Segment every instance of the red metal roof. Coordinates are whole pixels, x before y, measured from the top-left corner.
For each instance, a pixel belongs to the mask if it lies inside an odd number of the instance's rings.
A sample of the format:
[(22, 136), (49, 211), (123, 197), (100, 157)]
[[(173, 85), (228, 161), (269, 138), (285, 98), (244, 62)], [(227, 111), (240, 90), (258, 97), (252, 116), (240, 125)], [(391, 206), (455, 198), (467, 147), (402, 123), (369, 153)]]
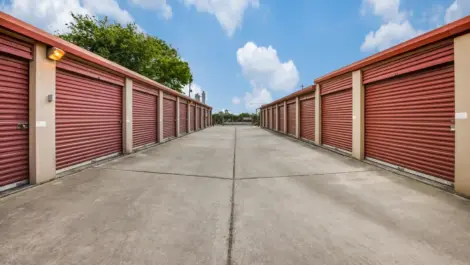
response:
[(444, 26), (426, 33), (407, 41), (390, 48), (347, 66), (316, 79), (315, 82), (318, 83), (345, 73), (355, 71), (372, 64), (415, 49), (452, 36), (458, 35), (470, 30), (470, 16), (466, 17)]
[(211, 109), (212, 107), (197, 101), (187, 96), (169, 88), (144, 76), (106, 59), (53, 35), (39, 29), (27, 23), (13, 17), (3, 12), (0, 12), (0, 26), (17, 33), (42, 43), (62, 49), (66, 52), (74, 55), (92, 63), (102, 66), (115, 72), (120, 73), (134, 80), (142, 82), (158, 88), (167, 93), (184, 98)]
[[(369, 65), (388, 59), (397, 55), (405, 53), (435, 42), (454, 36), (456, 36), (470, 31), (470, 16), (466, 17), (424, 34), (378, 53), (364, 59), (332, 72), (314, 80), (316, 84), (320, 83), (343, 74), (361, 69)], [(263, 108), (280, 102), (310, 92), (306, 89), (300, 90), (266, 105), (260, 106)]]

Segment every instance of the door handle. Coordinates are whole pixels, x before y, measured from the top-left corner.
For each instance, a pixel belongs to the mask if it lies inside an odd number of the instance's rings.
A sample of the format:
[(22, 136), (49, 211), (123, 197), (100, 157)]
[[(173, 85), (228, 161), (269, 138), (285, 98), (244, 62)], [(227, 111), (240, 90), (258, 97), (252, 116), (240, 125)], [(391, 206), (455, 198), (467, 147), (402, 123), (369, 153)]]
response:
[(18, 123), (17, 125), (17, 129), (20, 130), (25, 130), (29, 129), (29, 124), (27, 123)]

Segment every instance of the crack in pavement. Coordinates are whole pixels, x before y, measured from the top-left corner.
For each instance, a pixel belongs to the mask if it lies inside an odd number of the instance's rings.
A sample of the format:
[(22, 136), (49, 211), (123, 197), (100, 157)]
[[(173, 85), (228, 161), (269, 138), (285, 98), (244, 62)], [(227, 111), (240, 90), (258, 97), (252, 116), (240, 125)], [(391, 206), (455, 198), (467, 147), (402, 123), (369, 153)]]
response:
[(235, 192), (236, 170), (236, 155), (237, 133), (237, 129), (235, 126), (234, 135), (234, 150), (233, 159), (232, 180), (232, 184), (231, 205), (231, 210), (229, 222), (229, 233), (227, 241), (228, 241), (227, 252), (227, 265), (232, 265), (232, 254), (234, 231), (234, 223), (235, 215), (234, 211), (235, 199)]
[[(342, 174), (354, 173), (373, 172), (379, 172), (388, 171), (383, 169), (377, 170), (348, 171), (334, 172), (325, 173), (303, 174), (286, 175), (272, 176), (264, 176), (248, 177), (236, 178), (234, 172), (231, 178), (217, 176), (203, 175), (189, 174), (169, 172), (150, 171), (144, 170), (121, 169), (117, 168), (97, 167), (92, 167), (96, 169), (100, 169), (129, 172), (144, 173), (162, 175), (166, 175), (183, 176), (199, 178), (206, 178), (224, 180), (228, 181), (247, 180), (267, 179), (284, 178), (310, 177), (323, 176), (327, 175)], [(234, 165), (233, 171), (235, 171), (235, 167)]]
[(353, 171), (333, 172), (326, 173), (306, 174), (291, 175), (277, 176), (266, 176), (250, 177), (246, 177), (236, 179), (238, 180), (247, 180), (266, 179), (283, 178), (287, 178), (306, 177), (310, 177), (321, 176), (339, 174), (357, 173), (370, 172), (381, 172), (386, 170), (363, 170), (361, 171)]
[(231, 178), (215, 176), (187, 174), (181, 173), (162, 172), (154, 171), (138, 170), (124, 169), (113, 168), (99, 167), (92, 167), (96, 169), (101, 169), (119, 171), (129, 172), (144, 173), (154, 174), (161, 175), (165, 175), (182, 176), (200, 178), (220, 179), (221, 180), (232, 180)]

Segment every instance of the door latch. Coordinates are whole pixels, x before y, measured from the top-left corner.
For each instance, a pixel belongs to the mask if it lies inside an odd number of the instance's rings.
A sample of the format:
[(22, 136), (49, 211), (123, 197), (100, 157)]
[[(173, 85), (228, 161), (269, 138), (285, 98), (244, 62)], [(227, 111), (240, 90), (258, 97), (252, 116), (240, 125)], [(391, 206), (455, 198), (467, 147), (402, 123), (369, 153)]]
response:
[(451, 125), (450, 126), (450, 131), (455, 132), (455, 125), (453, 124)]
[(29, 129), (29, 124), (27, 123), (18, 123), (17, 125), (17, 129), (21, 130), (25, 130)]

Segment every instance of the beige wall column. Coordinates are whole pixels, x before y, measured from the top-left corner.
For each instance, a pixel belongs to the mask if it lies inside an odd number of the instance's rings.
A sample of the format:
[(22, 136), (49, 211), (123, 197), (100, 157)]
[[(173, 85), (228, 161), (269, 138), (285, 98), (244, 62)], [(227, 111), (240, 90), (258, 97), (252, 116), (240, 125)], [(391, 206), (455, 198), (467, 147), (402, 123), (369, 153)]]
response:
[(191, 115), (190, 111), (191, 107), (190, 109), (191, 104), (190, 106), (190, 102), (188, 99), (187, 106), (187, 131), (188, 133), (191, 132), (190, 127), (191, 116), (190, 113)]
[(275, 106), (275, 118), (276, 116), (275, 125), (275, 130), (278, 131), (279, 131), (279, 106), (277, 103)]
[(55, 128), (55, 101), (49, 102), (48, 97), (50, 95), (55, 96), (56, 78), (56, 62), (47, 58), (46, 53), (47, 47), (42, 44), (36, 44), (34, 48), (34, 57), (30, 64), (29, 107), (29, 142), (30, 184), (38, 184), (55, 178), (56, 174), (56, 155)]
[(264, 128), (264, 115), (265, 117), (264, 113), (264, 109), (260, 109), (260, 117), (261, 127)]
[(470, 121), (469, 117), (470, 113), (470, 59), (470, 33), (462, 36), (455, 38), (454, 42), (455, 74), (455, 157), (455, 188), (456, 192), (465, 196), (470, 197), (470, 161), (469, 157), (470, 153)]
[(315, 142), (317, 145), (321, 145), (321, 104), (320, 85), (318, 84), (316, 85), (315, 96)]
[(287, 103), (285, 100), (283, 104), (284, 104), (284, 129), (283, 133), (286, 134), (287, 134), (288, 129), (287, 128), (288, 123), (287, 120), (288, 122), (287, 111)]
[(365, 89), (362, 82), (362, 74), (361, 69), (357, 71), (353, 72), (352, 77), (353, 81), (352, 96), (353, 105), (352, 122), (353, 126), (352, 145), (352, 156), (357, 159), (362, 160), (364, 159), (364, 123), (365, 101), (364, 97)]
[(176, 102), (176, 137), (179, 137), (180, 135), (180, 99), (181, 98), (177, 97)]
[(161, 90), (159, 90), (158, 105), (158, 141), (159, 143), (163, 142), (163, 102), (163, 91)]
[(133, 93), (133, 82), (130, 78), (126, 78), (125, 83), (123, 95), (123, 123), (122, 121), (123, 129), (123, 134), (122, 132), (123, 140), (123, 153), (128, 154), (132, 153), (133, 147), (133, 104), (132, 106), (133, 101), (132, 97)]
[(295, 133), (296, 138), (300, 138), (300, 125), (301, 127), (300, 120), (300, 102), (299, 97), (296, 97), (296, 135)]

